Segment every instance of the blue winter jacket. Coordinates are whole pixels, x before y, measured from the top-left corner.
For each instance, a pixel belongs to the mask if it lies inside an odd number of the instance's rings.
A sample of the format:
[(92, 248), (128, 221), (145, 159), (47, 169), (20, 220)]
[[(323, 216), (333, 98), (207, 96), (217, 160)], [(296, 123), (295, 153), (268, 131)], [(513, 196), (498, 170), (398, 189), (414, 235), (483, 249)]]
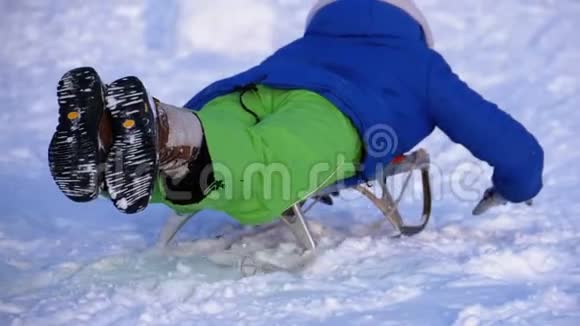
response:
[[(351, 183), (374, 179), (378, 168), (387, 165), (395, 156), (409, 151), (437, 127), (447, 134), (452, 140), (465, 146), (473, 155), (494, 167), (493, 183), (497, 191), (510, 201), (521, 202), (533, 198), (542, 188), (543, 151), (534, 137), (518, 122), (474, 91), (454, 73), (441, 55), (427, 47), (421, 27), (412, 17), (397, 7), (375, 0), (339, 0), (323, 8), (314, 16), (303, 37), (280, 49), (259, 65), (245, 72), (210, 85), (187, 103), (186, 107), (199, 111), (210, 100), (250, 84), (263, 84), (271, 87), (287, 89), (306, 89), (320, 93), (351, 119), (363, 139), (366, 151), (359, 174), (346, 182)], [(379, 136), (382, 131), (388, 138), (381, 141)], [(387, 148), (375, 148), (386, 144)]]

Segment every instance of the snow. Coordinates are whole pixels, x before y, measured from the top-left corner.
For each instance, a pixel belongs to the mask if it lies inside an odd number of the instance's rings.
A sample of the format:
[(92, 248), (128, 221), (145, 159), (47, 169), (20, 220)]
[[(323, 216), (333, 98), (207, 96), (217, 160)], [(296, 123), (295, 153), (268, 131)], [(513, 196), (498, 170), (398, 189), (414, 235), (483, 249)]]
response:
[(220, 0), (197, 2), (193, 2), (186, 0), (179, 1), (180, 8), (177, 20), (177, 37), (180, 54), (185, 55), (198, 51), (218, 52), (223, 55), (232, 57), (254, 55), (267, 55), (273, 50), (274, 26), (276, 19), (274, 8), (275, 4), (268, 0)]
[[(0, 197), (3, 208), (0, 217), (0, 325), (183, 325), (246, 324), (465, 325), (527, 324), (538, 325), (578, 325), (580, 321), (580, 177), (577, 132), (580, 128), (580, 43), (576, 42), (580, 21), (580, 3), (571, 0), (549, 1), (544, 0), (466, 1), (417, 0), (431, 22), (438, 48), (466, 81), (525, 124), (538, 137), (546, 151), (545, 188), (532, 207), (510, 204), (479, 217), (469, 215), (479, 195), (489, 184), (490, 168), (437, 132), (421, 145), (430, 151), (434, 163), (434, 218), (427, 231), (415, 238), (391, 239), (381, 232), (370, 235), (366, 226), (381, 217), (365, 200), (347, 191), (333, 208), (318, 207), (309, 213), (316, 234), (323, 234), (323, 251), (308, 268), (298, 273), (271, 273), (242, 278), (238, 269), (218, 265), (219, 253), (203, 258), (195, 250), (219, 248), (225, 241), (208, 241), (205, 248), (197, 248), (186, 240), (240, 232), (240, 227), (221, 213), (207, 212), (190, 222), (179, 236), (179, 244), (164, 252), (154, 246), (168, 209), (155, 206), (136, 216), (121, 215), (106, 200), (85, 204), (70, 203), (53, 185), (46, 162), (46, 148), (56, 124), (56, 82), (66, 70), (83, 65), (93, 65), (107, 82), (126, 75), (138, 75), (162, 102), (180, 104), (211, 81), (243, 70), (260, 61), (265, 54), (301, 34), (310, 3), (293, 0), (263, 1), (198, 1), (108, 0), (99, 2), (26, 0), (1, 2), (0, 38), (3, 46), (0, 55)], [(271, 235), (251, 236), (244, 241), (246, 247), (264, 247), (260, 255), (274, 260), (294, 250), (286, 233), (278, 240)], [(421, 208), (417, 189), (403, 201), (403, 212), (413, 213)]]

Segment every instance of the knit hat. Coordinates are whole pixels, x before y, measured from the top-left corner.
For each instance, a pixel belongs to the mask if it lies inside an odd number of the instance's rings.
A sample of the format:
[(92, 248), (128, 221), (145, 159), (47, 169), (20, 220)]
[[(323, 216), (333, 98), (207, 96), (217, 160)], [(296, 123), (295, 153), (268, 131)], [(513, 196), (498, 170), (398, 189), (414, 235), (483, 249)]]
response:
[[(421, 11), (416, 5), (413, 0), (377, 0), (388, 3), (397, 7), (404, 11), (412, 17), (421, 25), (427, 44), (431, 49), (434, 45), (434, 40), (433, 36), (432, 31), (425, 17)], [(309, 25), (312, 19), (317, 12), (321, 9), (327, 5), (338, 0), (319, 0), (310, 11), (308, 15), (307, 22), (307, 26)]]

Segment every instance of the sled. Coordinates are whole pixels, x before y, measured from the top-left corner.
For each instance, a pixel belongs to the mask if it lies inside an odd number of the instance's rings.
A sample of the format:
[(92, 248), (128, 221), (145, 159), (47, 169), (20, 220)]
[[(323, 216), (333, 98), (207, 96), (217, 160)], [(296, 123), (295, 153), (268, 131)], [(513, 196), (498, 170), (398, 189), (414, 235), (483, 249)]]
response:
[[(409, 154), (396, 157), (377, 177), (373, 183), (362, 183), (349, 188), (338, 183), (314, 194), (309, 198), (294, 205), (282, 215), (281, 220), (291, 231), (297, 243), (303, 250), (301, 259), (291, 268), (283, 268), (263, 263), (258, 263), (249, 256), (240, 257), (238, 266), (244, 275), (251, 275), (260, 269), (269, 271), (276, 270), (294, 270), (305, 265), (313, 259), (317, 244), (307, 223), (305, 215), (314, 205), (321, 202), (329, 205), (332, 201), (331, 196), (336, 195), (339, 191), (347, 189), (354, 189), (370, 200), (383, 215), (385, 219), (372, 227), (377, 228), (384, 222), (388, 220), (394, 229), (393, 237), (412, 236), (422, 232), (426, 227), (430, 219), (432, 202), (429, 167), (431, 161), (428, 154), (423, 148)], [(399, 210), (399, 204), (410, 183), (412, 175), (416, 171), (420, 172), (422, 187), (422, 214), (419, 224), (406, 224)], [(170, 216), (162, 230), (158, 244), (162, 248), (167, 247), (175, 238), (179, 231), (194, 215), (176, 215)], [(395, 198), (387, 187), (389, 178), (407, 173), (399, 195)], [(376, 188), (380, 189), (380, 195), (375, 194)], [(309, 206), (304, 205), (310, 200)], [(248, 268), (254, 272), (247, 272)]]

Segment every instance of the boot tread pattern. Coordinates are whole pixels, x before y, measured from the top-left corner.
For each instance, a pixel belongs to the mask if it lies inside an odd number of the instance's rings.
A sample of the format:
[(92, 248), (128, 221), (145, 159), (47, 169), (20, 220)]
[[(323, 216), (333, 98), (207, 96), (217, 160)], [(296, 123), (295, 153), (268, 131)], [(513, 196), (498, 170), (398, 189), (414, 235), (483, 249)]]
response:
[(98, 196), (101, 177), (100, 157), (98, 139), (98, 125), (104, 110), (103, 84), (95, 70), (89, 67), (84, 67), (72, 70), (66, 73), (60, 80), (57, 87), (57, 94), (59, 109), (59, 123), (50, 143), (48, 153), (49, 167), (54, 180), (61, 191), (71, 200), (79, 202), (86, 202), (92, 200)]
[(155, 120), (153, 110), (149, 105), (147, 92), (140, 80), (135, 77), (127, 77), (113, 82), (107, 89), (106, 98), (107, 108), (112, 116), (113, 144), (106, 163), (106, 180), (111, 198), (116, 207), (123, 212), (130, 214), (142, 211), (148, 204), (152, 192), (158, 165), (156, 150)]

